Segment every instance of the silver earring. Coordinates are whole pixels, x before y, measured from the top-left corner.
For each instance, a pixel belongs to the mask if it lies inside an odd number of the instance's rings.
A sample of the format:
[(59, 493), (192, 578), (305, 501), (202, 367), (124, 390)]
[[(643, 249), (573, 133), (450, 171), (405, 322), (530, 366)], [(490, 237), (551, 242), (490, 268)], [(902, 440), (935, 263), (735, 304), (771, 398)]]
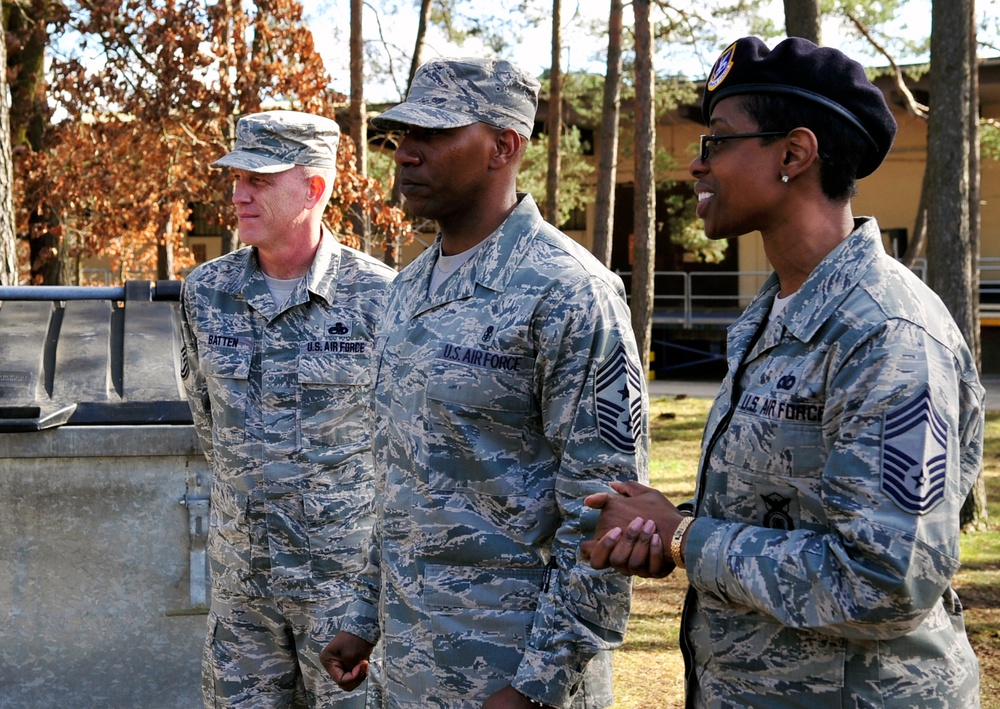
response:
[(787, 175), (782, 175), (781, 177), (781, 181), (784, 183), (788, 183), (789, 181), (789, 176)]

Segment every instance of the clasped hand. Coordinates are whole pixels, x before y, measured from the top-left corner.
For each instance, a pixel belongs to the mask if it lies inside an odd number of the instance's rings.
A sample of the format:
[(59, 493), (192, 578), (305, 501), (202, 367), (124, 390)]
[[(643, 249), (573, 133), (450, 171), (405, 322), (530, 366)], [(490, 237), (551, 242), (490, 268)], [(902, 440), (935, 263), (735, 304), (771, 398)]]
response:
[(601, 512), (593, 539), (583, 542), (580, 548), (582, 556), (596, 569), (612, 568), (625, 575), (659, 579), (670, 574), (675, 567), (664, 544), (681, 520), (682, 514), (659, 490), (634, 482), (614, 482), (610, 485), (616, 493), (596, 493), (585, 498), (584, 504)]

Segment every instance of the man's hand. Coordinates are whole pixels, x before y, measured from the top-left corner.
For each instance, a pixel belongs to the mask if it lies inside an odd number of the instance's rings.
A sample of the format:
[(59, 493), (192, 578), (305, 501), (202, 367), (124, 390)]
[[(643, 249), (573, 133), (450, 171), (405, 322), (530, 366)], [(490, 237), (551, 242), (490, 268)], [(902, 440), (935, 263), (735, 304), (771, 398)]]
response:
[(487, 698), (481, 709), (537, 709), (539, 705), (533, 704), (526, 696), (522, 694), (510, 685), (507, 686)]
[(361, 638), (341, 630), (329, 643), (320, 654), (320, 660), (333, 680), (345, 691), (351, 691), (359, 686), (367, 678), (369, 665), (368, 661), (374, 646)]
[(680, 521), (680, 512), (663, 494), (653, 488), (634, 482), (614, 482), (611, 487), (619, 494), (599, 493), (587, 497), (584, 502), (588, 506), (601, 511), (594, 539), (586, 541), (581, 545), (581, 554), (595, 569), (612, 568), (625, 575), (656, 578), (666, 577), (675, 568), (664, 548), (660, 530), (672, 532)]

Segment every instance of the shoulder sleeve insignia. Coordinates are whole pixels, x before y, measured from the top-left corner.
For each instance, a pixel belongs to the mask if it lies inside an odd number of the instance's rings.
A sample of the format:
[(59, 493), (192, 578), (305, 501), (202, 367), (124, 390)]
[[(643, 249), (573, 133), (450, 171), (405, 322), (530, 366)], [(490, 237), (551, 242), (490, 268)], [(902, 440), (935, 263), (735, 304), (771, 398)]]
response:
[(946, 481), (948, 425), (934, 409), (929, 392), (925, 390), (920, 395), (885, 414), (883, 433), (881, 485), (883, 492), (904, 511), (914, 514), (923, 514), (931, 510), (943, 499)]
[(596, 397), (597, 425), (600, 438), (614, 449), (624, 453), (635, 453), (637, 440), (641, 434), (641, 417), (642, 405), (640, 368), (628, 356), (623, 344), (619, 343), (614, 351), (597, 370), (595, 391)]

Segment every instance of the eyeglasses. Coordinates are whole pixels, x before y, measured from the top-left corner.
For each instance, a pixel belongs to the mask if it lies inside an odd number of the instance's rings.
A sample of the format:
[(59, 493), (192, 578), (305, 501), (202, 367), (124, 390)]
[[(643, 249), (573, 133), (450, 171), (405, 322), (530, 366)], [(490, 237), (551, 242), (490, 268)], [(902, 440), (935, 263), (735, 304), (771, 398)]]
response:
[(788, 131), (770, 131), (766, 132), (757, 132), (734, 134), (710, 135), (700, 135), (700, 159), (704, 162), (708, 161), (710, 157), (712, 143), (718, 143), (730, 140), (765, 137), (782, 137), (788, 135)]

